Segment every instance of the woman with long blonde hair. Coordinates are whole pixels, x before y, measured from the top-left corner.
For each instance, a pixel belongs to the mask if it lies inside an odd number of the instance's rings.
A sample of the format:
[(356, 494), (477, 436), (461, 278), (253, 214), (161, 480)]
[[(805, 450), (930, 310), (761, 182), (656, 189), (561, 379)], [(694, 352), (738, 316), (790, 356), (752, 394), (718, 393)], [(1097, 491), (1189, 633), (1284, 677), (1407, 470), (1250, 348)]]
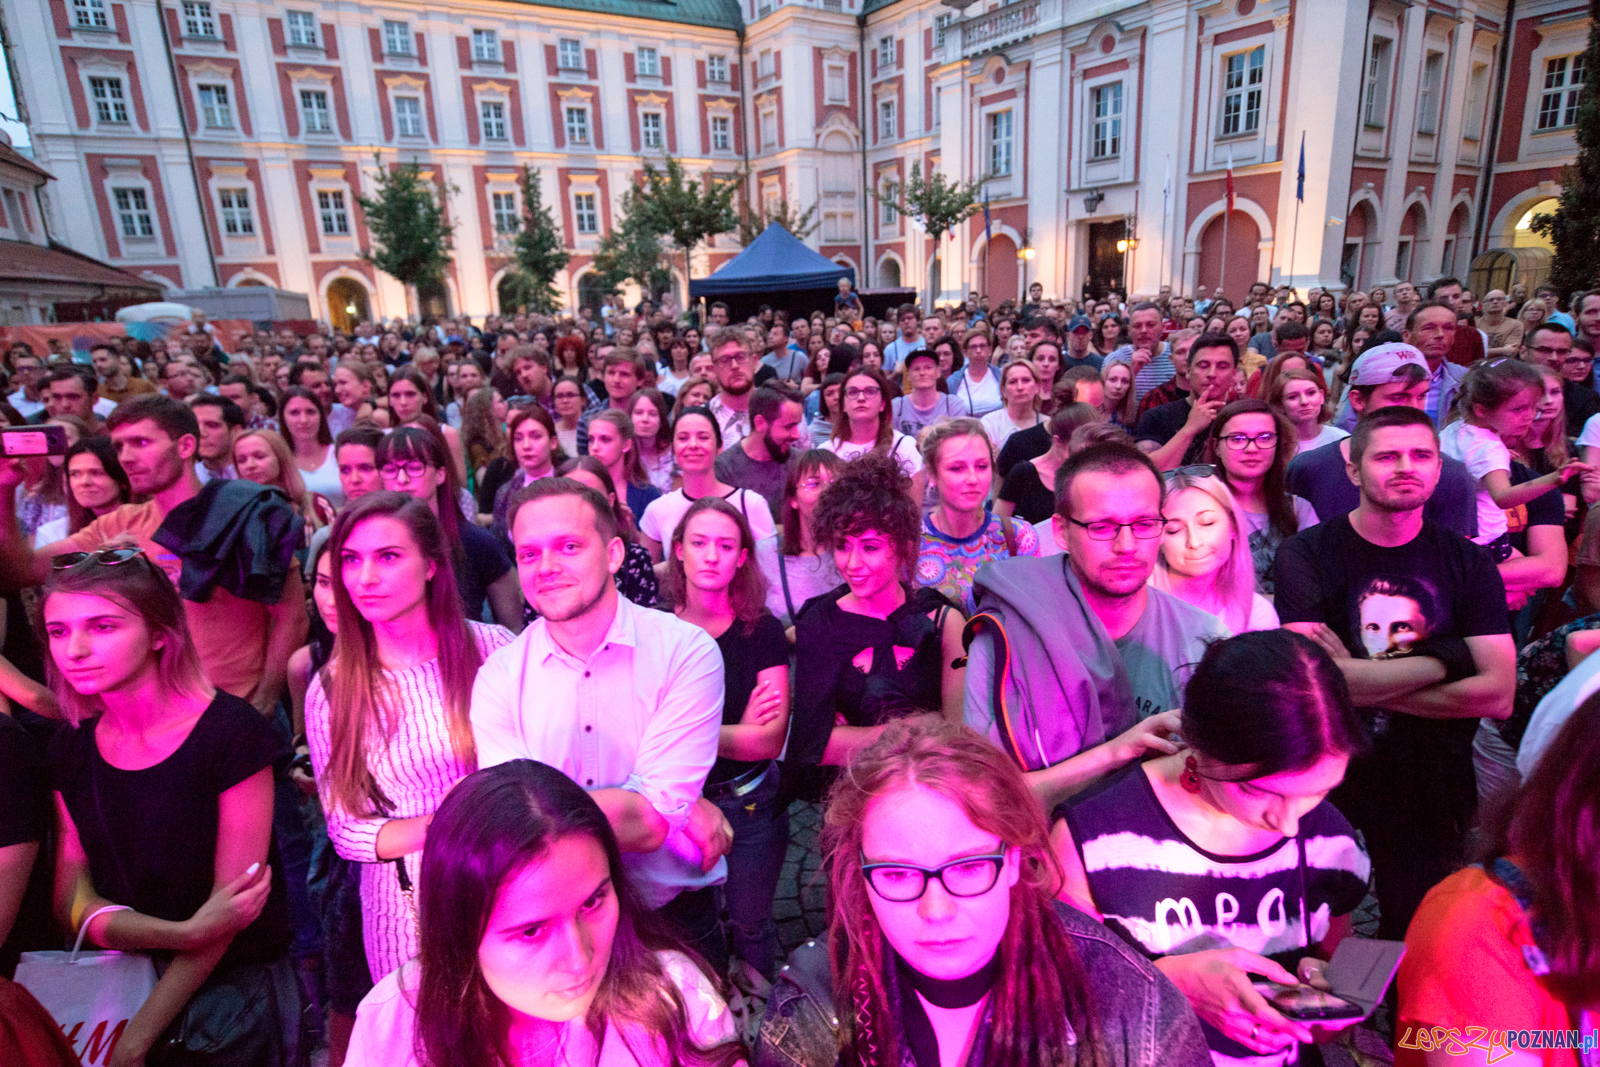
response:
[(1255, 571), (1248, 541), (1249, 528), (1229, 488), (1204, 465), (1180, 468), (1166, 475), (1165, 524), (1160, 553), (1149, 583), (1221, 619), (1233, 633), (1274, 628), (1280, 624), (1272, 603), (1256, 591)]
[(1184, 999), (1138, 953), (1086, 915), (1054, 900), (1063, 878), (1049, 843), (1043, 811), (1014, 763), (972, 729), (928, 715), (894, 722), (853, 760), (830, 794), (822, 831), (832, 899), (829, 938), (796, 949), (772, 992), (756, 1047), (755, 1066), (936, 1067), (970, 1058), (989, 1067), (1203, 1066), (1210, 1062), (1198, 1023)]
[(241, 478), (281, 489), (286, 494), (295, 513), (305, 521), (307, 540), (313, 531), (331, 523), (335, 514), (333, 506), (326, 498), (308, 491), (289, 444), (280, 434), (271, 430), (253, 430), (243, 433), (233, 444), (233, 463)]
[(418, 876), (427, 827), (440, 802), (458, 780), (476, 768), (476, 754), (468, 717), (472, 683), (484, 658), (512, 639), (507, 629), (466, 620), (444, 529), (426, 503), (401, 493), (384, 491), (361, 497), (339, 516), (331, 537), (333, 588), (338, 621), (333, 657), (307, 688), (305, 719), (314, 772), (335, 851), (345, 859), (360, 863), (363, 933), (369, 967), (375, 982), (418, 953), (419, 934), (410, 892)]

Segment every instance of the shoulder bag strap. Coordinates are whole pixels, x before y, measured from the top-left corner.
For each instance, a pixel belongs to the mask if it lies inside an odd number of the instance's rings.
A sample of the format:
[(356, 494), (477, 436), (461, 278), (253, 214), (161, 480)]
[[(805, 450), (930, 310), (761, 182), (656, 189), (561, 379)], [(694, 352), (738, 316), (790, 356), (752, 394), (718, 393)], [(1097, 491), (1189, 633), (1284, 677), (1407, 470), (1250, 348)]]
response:
[(1002, 529), (1004, 540), (1009, 556), (1013, 557), (1017, 555), (1016, 527), (1012, 518), (1008, 516), (998, 516)]
[(786, 555), (783, 550), (782, 541), (780, 536), (777, 555), (780, 574), (780, 582), (788, 614), (792, 625), (794, 621), (795, 611), (787, 577), (786, 560)]

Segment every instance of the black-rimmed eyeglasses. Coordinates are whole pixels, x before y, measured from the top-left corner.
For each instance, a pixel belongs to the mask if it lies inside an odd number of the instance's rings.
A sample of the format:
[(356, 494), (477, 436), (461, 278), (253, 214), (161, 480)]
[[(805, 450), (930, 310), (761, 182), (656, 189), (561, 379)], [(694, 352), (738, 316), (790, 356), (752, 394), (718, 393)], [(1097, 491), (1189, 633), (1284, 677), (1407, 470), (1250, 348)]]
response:
[(865, 855), (861, 854), (861, 870), (874, 892), (886, 901), (903, 903), (919, 900), (926, 891), (929, 879), (937, 879), (951, 897), (968, 898), (984, 895), (995, 886), (1007, 855), (1002, 847), (1000, 852), (959, 858), (932, 869), (897, 863), (867, 863)]

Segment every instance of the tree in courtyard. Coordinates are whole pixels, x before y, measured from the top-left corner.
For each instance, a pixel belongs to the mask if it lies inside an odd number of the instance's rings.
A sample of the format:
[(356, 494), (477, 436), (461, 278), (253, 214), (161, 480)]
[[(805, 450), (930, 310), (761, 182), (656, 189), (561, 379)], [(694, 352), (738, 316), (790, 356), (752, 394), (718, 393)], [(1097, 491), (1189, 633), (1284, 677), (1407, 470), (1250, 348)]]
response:
[[(375, 154), (374, 197), (355, 197), (364, 212), (371, 245), (361, 252), (362, 258), (407, 286), (408, 294), (417, 288), (442, 281), (451, 259), (453, 224), (449, 222), (436, 188), (416, 161), (386, 168)], [(457, 191), (456, 187), (446, 184), (444, 196)]]
[[(979, 194), (987, 177), (964, 182), (947, 180), (942, 172), (935, 169), (924, 179), (919, 161), (912, 163), (909, 177), (904, 183), (886, 182), (884, 192), (872, 191), (871, 195), (881, 203), (888, 203), (901, 214), (909, 218), (934, 239), (936, 255), (942, 252), (941, 243), (944, 236), (981, 209)], [(932, 307), (937, 295), (931, 288), (931, 276), (928, 306)]]
[(1574, 130), (1578, 148), (1575, 164), (1563, 169), (1562, 188), (1557, 208), (1553, 213), (1536, 215), (1531, 224), (1532, 231), (1546, 236), (1556, 247), (1549, 280), (1564, 301), (1575, 291), (1594, 289), (1600, 278), (1600, 92), (1596, 91), (1595, 78), (1600, 69), (1600, 19), (1591, 23), (1587, 51), (1570, 62), (1575, 72), (1581, 63), (1589, 75), (1580, 91)]
[(797, 238), (804, 239), (818, 228), (819, 222), (815, 217), (817, 207), (816, 203), (801, 213), (785, 199), (768, 208), (753, 212), (747, 204), (741, 206), (738, 221), (739, 242), (744, 246), (748, 246), (772, 223), (777, 223)]
[(682, 258), (683, 275), (686, 285), (690, 276), (690, 260), (695, 249), (706, 239), (735, 229), (737, 223), (733, 207), (734, 198), (743, 185), (745, 176), (742, 172), (726, 178), (719, 178), (707, 171), (697, 177), (689, 174), (680, 162), (669, 155), (660, 169), (650, 160), (643, 161), (643, 179), (635, 199), (637, 210), (644, 212), (660, 235), (670, 238), (674, 249)]
[(620, 218), (600, 240), (594, 259), (594, 270), (601, 287), (612, 293), (631, 280), (653, 298), (671, 285), (671, 273), (666, 261), (661, 239), (662, 234), (651, 211), (641, 208), (638, 195), (630, 189), (622, 198)]
[(568, 263), (569, 257), (549, 206), (543, 204), (538, 171), (524, 165), (521, 179), (523, 217), (513, 242), (514, 264), (505, 281), (514, 308), (519, 306), (538, 313), (554, 313), (559, 307), (559, 294), (554, 281)]

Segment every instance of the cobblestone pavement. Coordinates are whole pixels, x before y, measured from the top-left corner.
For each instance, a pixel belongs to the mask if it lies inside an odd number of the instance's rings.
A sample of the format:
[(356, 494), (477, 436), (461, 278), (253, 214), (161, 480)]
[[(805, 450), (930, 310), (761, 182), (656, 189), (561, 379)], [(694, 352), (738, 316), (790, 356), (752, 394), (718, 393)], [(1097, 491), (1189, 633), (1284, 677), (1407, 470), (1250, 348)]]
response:
[(821, 805), (797, 800), (789, 809), (790, 833), (788, 852), (774, 902), (781, 953), (785, 956), (799, 945), (823, 932), (826, 925), (826, 884), (821, 869), (820, 841)]

